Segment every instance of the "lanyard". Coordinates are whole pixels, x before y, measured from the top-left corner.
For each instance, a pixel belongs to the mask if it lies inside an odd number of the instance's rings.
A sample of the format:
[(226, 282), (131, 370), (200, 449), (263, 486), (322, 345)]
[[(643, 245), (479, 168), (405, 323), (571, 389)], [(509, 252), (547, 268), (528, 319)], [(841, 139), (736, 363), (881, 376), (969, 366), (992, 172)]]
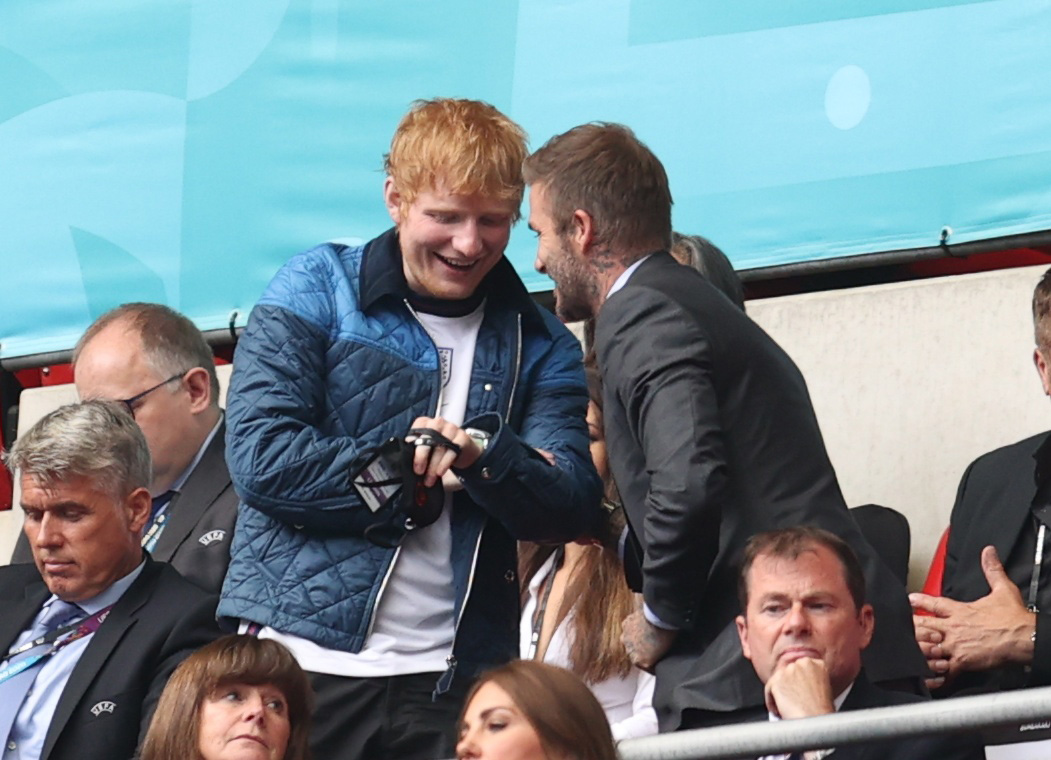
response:
[(539, 641), (550, 596), (555, 580), (555, 575), (562, 565), (564, 556), (564, 545), (559, 545), (555, 551), (555, 558), (551, 572), (547, 579), (545, 590), (540, 600), (535, 614), (531, 636), (526, 659), (536, 659)]
[(144, 535), (141, 542), (141, 546), (148, 551), (152, 552), (159, 538), (168, 517), (168, 508), (170, 502), (160, 509), (162, 510), (156, 516), (148, 531)]
[[(47, 651), (4, 666), (0, 670), (0, 684), (8, 680), (52, 656), (67, 645), (95, 632), (106, 619), (113, 605), (109, 605), (95, 614), (53, 630), (8, 652), (3, 661), (6, 662), (18, 655), (44, 645), (51, 644)], [(61, 638), (71, 631), (71, 635)]]
[(1037, 597), (1041, 571), (1043, 550), (1044, 546), (1046, 526), (1042, 521), (1038, 521), (1039, 525), (1037, 535), (1033, 566), (1029, 589), (1027, 609), (1032, 612), (1038, 612)]

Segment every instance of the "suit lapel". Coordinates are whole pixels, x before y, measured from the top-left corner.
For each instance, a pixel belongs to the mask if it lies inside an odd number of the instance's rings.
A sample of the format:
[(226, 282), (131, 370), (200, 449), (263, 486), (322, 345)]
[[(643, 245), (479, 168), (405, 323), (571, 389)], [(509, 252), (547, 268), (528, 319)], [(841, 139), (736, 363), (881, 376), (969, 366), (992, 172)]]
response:
[(35, 581), (26, 586), (20, 595), (12, 595), (3, 599), (0, 606), (6, 613), (0, 617), (0, 649), (7, 652), (21, 633), (28, 628), (50, 593), (43, 581)]
[(185, 541), (189, 538), (205, 513), (231, 482), (225, 460), (225, 422), (220, 422), (218, 430), (195, 468), (179, 493), (175, 494), (169, 507), (169, 519), (152, 554), (158, 561), (168, 562)]
[(1033, 501), (1037, 491), (1032, 458), (1037, 448), (1026, 455), (1019, 469), (1018, 476), (1010, 478), (1008, 487), (1002, 501), (990, 516), (994, 518), (988, 522), (989, 534), (981, 537), (980, 545), (976, 547), (974, 556), (978, 557), (983, 547), (990, 543), (994, 545), (1002, 562), (1007, 563), (1020, 535), (1026, 530), (1031, 518)]
[(117, 602), (104, 622), (92, 636), (90, 642), (74, 668), (63, 690), (47, 733), (41, 757), (46, 760), (59, 736), (89, 688), (93, 685), (99, 673), (128, 630), (135, 624), (138, 611), (148, 600), (155, 578), (161, 567), (147, 556), (146, 565), (140, 575)]

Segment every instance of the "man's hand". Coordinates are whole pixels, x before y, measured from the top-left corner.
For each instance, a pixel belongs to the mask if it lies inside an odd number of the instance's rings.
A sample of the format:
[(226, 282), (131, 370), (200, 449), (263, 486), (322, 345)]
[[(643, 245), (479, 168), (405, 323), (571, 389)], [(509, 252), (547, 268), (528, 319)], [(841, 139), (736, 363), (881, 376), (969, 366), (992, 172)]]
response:
[(834, 696), (831, 691), (830, 679), (825, 663), (819, 659), (804, 657), (776, 669), (765, 686), (765, 700), (768, 711), (786, 720), (835, 713)]
[[(419, 417), (411, 424), (411, 429), (427, 428), (435, 431), (460, 447), (459, 451), (439, 445), (416, 444), (412, 468), (417, 476), (424, 476), (424, 484), (428, 487), (432, 486), (453, 467), (464, 468), (471, 466), (483, 454), (481, 449), (459, 426), (442, 418)], [(418, 440), (418, 436), (409, 436), (405, 439), (411, 443)], [(454, 486), (453, 482), (446, 480), (447, 486)]]
[(970, 603), (916, 593), (910, 595), (910, 602), (914, 610), (926, 612), (930, 615), (913, 615), (917, 641), (936, 677), (927, 681), (928, 688), (937, 689), (961, 672), (986, 670), (1010, 664), (1031, 664), (1033, 655), (1032, 635), (1035, 630), (1036, 616), (1025, 607), (1019, 590), (1006, 574), (993, 546), (985, 546), (981, 556), (981, 567), (991, 590), (988, 595)]
[(663, 629), (653, 625), (647, 619), (640, 608), (625, 618), (622, 624), (621, 640), (632, 663), (644, 671), (652, 673), (656, 665), (664, 656), (670, 648), (678, 634), (676, 630)]

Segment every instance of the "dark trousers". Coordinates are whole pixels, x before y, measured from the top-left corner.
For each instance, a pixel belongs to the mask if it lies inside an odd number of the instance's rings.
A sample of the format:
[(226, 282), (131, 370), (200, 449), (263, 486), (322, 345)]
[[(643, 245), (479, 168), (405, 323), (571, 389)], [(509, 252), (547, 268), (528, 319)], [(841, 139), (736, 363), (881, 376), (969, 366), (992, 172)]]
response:
[(452, 689), (435, 700), (431, 697), (441, 673), (430, 673), (374, 678), (351, 678), (310, 672), (309, 676), (315, 693), (315, 705), (311, 736), (312, 755), (319, 760), (437, 760), (454, 757), (457, 737), (457, 722), (471, 679), (455, 678)]

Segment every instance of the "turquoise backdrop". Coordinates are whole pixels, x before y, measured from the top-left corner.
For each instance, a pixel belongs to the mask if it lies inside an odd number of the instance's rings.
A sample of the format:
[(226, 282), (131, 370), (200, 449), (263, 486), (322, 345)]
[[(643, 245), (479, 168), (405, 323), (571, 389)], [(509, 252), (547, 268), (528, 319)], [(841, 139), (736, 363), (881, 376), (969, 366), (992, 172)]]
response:
[[(381, 203), (381, 157), (396, 123), (413, 99), (441, 95), (484, 98), (507, 112), (529, 131), (534, 148), (555, 133), (590, 119), (631, 125), (664, 161), (672, 180), (677, 230), (705, 235), (725, 249), (739, 269), (936, 244), (947, 226), (955, 243), (1051, 228), (1051, 1), (819, 0), (792, 3), (779, 0), (401, 0), (9, 0), (0, 4), (0, 359), (67, 348), (98, 313), (128, 300), (160, 300), (190, 315), (203, 330), (241, 324), (276, 268), (293, 253), (326, 239), (368, 240), (390, 224)], [(533, 238), (520, 224), (507, 251), (532, 290), (548, 289), (550, 281), (532, 271)]]

